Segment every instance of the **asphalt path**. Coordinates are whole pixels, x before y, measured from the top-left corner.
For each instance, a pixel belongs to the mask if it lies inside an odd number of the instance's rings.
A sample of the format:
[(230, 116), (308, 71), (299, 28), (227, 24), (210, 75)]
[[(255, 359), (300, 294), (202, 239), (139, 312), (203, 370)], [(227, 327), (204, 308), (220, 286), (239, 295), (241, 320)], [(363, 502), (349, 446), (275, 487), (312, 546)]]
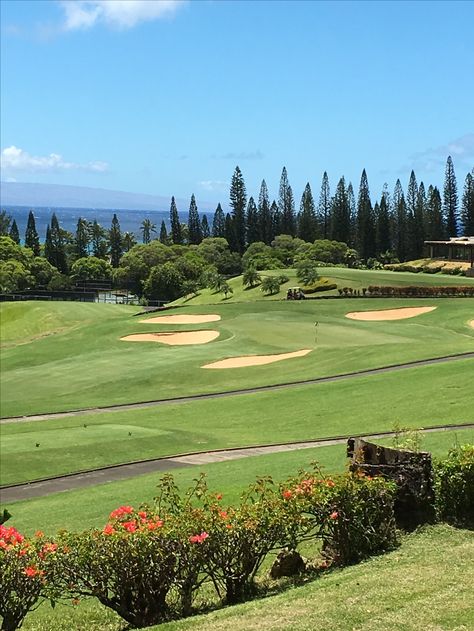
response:
[(72, 411), (48, 413), (11, 417), (0, 418), (0, 424), (39, 421), (109, 412), (132, 410), (171, 404), (186, 403), (209, 399), (215, 399), (263, 392), (267, 392), (309, 385), (335, 382), (349, 379), (393, 372), (416, 367), (428, 366), (466, 359), (474, 359), (474, 351), (459, 354), (419, 360), (377, 368), (363, 370), (336, 375), (292, 382), (212, 393), (139, 402), (73, 410)]
[[(371, 439), (389, 438), (395, 436), (396, 432), (381, 432), (379, 433), (339, 436), (299, 442), (254, 446), (183, 454), (160, 458), (126, 463), (50, 478), (33, 481), (29, 483), (6, 486), (0, 488), (0, 498), (3, 505), (16, 501), (25, 500), (46, 496), (55, 493), (85, 488), (99, 484), (108, 483), (126, 479), (148, 473), (170, 471), (174, 469), (226, 461), (267, 454), (321, 447), (346, 444), (349, 438), (360, 437)], [(423, 428), (418, 431), (425, 433), (474, 429), (474, 422), (457, 425), (446, 425)]]

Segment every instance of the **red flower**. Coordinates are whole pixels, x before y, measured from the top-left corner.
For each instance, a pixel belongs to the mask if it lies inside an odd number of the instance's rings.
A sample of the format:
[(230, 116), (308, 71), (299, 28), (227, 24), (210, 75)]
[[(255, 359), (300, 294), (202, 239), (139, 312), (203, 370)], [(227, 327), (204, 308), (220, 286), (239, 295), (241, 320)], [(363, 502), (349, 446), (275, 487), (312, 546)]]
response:
[(147, 525), (148, 530), (152, 531), (163, 526), (163, 521), (158, 519), (157, 520), (148, 522)]
[(143, 520), (147, 519), (147, 513), (143, 511), (139, 511), (138, 513), (138, 517)]
[(337, 520), (339, 516), (338, 512), (336, 511), (335, 511), (331, 513), (329, 517), (333, 520)]
[(326, 482), (325, 482), (328, 487), (334, 487), (335, 485), (334, 481), (332, 480), (326, 480)]
[(223, 520), (228, 519), (228, 513), (225, 511), (219, 511), (219, 515)]
[(286, 491), (283, 491), (282, 495), (284, 499), (291, 499), (292, 495), (293, 495), (292, 491), (288, 490), (284, 490)]
[(103, 532), (103, 533), (107, 535), (111, 535), (115, 533), (116, 532), (112, 525), (109, 523), (104, 527)]
[(133, 507), (129, 506), (122, 506), (118, 508), (111, 512), (110, 517), (112, 519), (118, 519), (123, 516), (126, 515), (133, 513), (134, 511)]
[(52, 543), (48, 543), (44, 545), (42, 550), (43, 550), (44, 553), (51, 553), (56, 551), (57, 549), (57, 544)]
[(201, 543), (210, 536), (209, 535), (207, 532), (203, 532), (199, 535), (194, 535), (189, 537), (189, 541), (192, 543)]
[(216, 495), (216, 499), (219, 501), (221, 501), (223, 497), (224, 496), (220, 493)]
[(35, 532), (35, 536), (36, 538), (40, 538), (44, 537), (44, 535), (43, 531), (39, 530)]
[(31, 578), (35, 577), (40, 572), (33, 566), (27, 566), (23, 571), (25, 575)]
[(123, 523), (123, 525), (124, 529), (131, 533), (135, 532), (137, 528), (136, 521), (134, 520), (126, 522)]

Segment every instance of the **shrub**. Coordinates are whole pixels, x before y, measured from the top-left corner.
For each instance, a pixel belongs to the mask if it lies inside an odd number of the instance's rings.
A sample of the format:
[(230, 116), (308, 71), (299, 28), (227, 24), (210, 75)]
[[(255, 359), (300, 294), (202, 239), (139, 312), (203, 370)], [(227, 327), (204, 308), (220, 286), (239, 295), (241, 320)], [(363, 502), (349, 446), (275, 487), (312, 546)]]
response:
[(279, 293), (280, 289), (280, 281), (278, 277), (272, 276), (268, 276), (263, 278), (260, 289), (265, 294), (273, 295)]
[(337, 289), (337, 284), (331, 282), (325, 278), (321, 278), (320, 280), (308, 286), (302, 286), (301, 289), (305, 294), (310, 294), (324, 291), (328, 291)]
[(435, 461), (434, 465), (435, 475), (435, 492), (437, 513), (440, 519), (450, 522), (456, 525), (472, 525), (474, 521), (474, 445), (462, 445), (450, 451), (446, 459)]
[(56, 551), (56, 545), (45, 541), (41, 536), (29, 541), (14, 528), (0, 525), (0, 615), (2, 619), (2, 630), (11, 631), (20, 628), (26, 615), (39, 604), (40, 597), (48, 593), (52, 596), (47, 584), (51, 574), (51, 557)]

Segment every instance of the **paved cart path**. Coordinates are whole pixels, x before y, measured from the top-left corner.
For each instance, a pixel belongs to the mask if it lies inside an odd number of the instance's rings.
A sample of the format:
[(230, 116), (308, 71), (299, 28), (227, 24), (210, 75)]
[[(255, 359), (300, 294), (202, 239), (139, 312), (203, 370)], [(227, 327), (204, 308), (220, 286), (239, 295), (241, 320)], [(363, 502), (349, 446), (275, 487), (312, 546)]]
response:
[(39, 421), (109, 412), (140, 409), (170, 404), (185, 403), (209, 399), (214, 399), (262, 392), (266, 392), (309, 385), (334, 382), (355, 378), (392, 372), (417, 367), (427, 366), (466, 359), (474, 359), (474, 351), (452, 355), (420, 360), (393, 365), (330, 376), (279, 384), (204, 394), (139, 402), (126, 404), (119, 404), (107, 406), (81, 409), (63, 412), (59, 412), (0, 418), (0, 424)]
[[(7, 486), (0, 489), (0, 496), (2, 504), (20, 500), (25, 500), (44, 496), (63, 491), (69, 491), (99, 484), (113, 482), (148, 473), (168, 471), (178, 468), (226, 461), (253, 456), (334, 445), (345, 444), (349, 438), (358, 436), (372, 439), (387, 438), (395, 436), (395, 432), (382, 432), (378, 433), (331, 437), (308, 441), (218, 450), (186, 454), (121, 464), (35, 481), (29, 483)], [(474, 429), (474, 421), (459, 425), (444, 425), (425, 428), (419, 431), (426, 433), (467, 429)]]

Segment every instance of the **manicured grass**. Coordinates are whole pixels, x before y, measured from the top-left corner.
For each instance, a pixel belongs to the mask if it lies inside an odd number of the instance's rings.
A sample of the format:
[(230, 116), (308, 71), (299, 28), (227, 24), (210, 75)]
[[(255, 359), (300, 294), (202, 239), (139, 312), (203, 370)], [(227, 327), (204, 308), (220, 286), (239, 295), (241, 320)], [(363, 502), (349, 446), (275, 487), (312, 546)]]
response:
[[(225, 390), (299, 380), (470, 350), (474, 350), (474, 330), (467, 324), (474, 315), (474, 299), (403, 300), (379, 299), (345, 300), (328, 301), (230, 303), (220, 307), (187, 307), (179, 309), (179, 313), (220, 313), (223, 320), (211, 324), (174, 326), (142, 323), (132, 316), (137, 309), (118, 305), (67, 303), (37, 303), (5, 304), (1, 306), (2, 322), (7, 321), (7, 346), (2, 353), (2, 369), (1, 414), (5, 416), (64, 410)], [(194, 330), (216, 328), (221, 336), (213, 342), (202, 345), (170, 347), (155, 343), (137, 343), (120, 341), (120, 337), (133, 333), (169, 330)], [(306, 356), (263, 366), (225, 370), (203, 370), (201, 366), (212, 361), (240, 355), (290, 352), (305, 348), (315, 349)], [(347, 311), (437, 305), (436, 311), (411, 319), (389, 322), (355, 322), (344, 317)], [(34, 322), (30, 331), (26, 325), (31, 318)]]
[[(428, 274), (405, 272), (393, 272), (385, 270), (360, 270), (335, 267), (326, 267), (318, 270), (321, 277), (329, 279), (331, 283), (337, 284), (337, 289), (316, 294), (320, 297), (339, 295), (338, 290), (347, 287), (354, 289), (361, 289), (370, 285), (399, 286), (455, 286), (472, 285), (474, 280), (470, 278), (445, 274)], [(295, 269), (278, 269), (259, 272), (261, 276), (287, 276), (289, 281), (281, 285), (279, 293), (272, 296), (264, 295), (259, 286), (252, 288), (244, 288), (242, 284), (242, 276), (238, 276), (228, 281), (234, 292), (226, 298), (223, 294), (207, 289), (200, 290), (198, 295), (192, 298), (187, 297), (179, 299), (172, 304), (190, 306), (212, 304), (223, 304), (236, 302), (265, 301), (280, 300), (285, 298), (288, 289), (299, 285)]]
[(401, 371), (324, 384), (301, 386), (283, 390), (125, 411), (76, 416), (44, 421), (5, 424), (1, 426), (2, 466), (1, 483), (7, 484), (129, 461), (205, 450), (292, 441), (301, 441), (331, 436), (393, 429), (397, 423), (403, 426), (418, 427), (448, 423), (458, 424), (472, 421), (472, 384), (474, 380), (474, 360), (460, 360), (451, 363), (406, 369)]
[[(53, 534), (63, 527), (72, 530), (103, 526), (109, 513), (119, 505), (128, 504), (137, 506), (145, 502), (151, 503), (157, 492), (156, 486), (163, 473), (156, 473), (139, 476), (128, 480), (93, 486), (88, 489), (59, 493), (44, 497), (10, 504), (9, 508), (13, 516), (11, 523), (22, 532), (32, 535), (38, 528), (49, 534)], [(328, 473), (342, 472), (346, 464), (346, 445), (331, 446), (271, 454), (211, 464), (181, 468), (171, 471), (180, 488), (188, 488), (201, 472), (206, 472), (209, 489), (223, 494), (223, 504), (236, 504), (245, 488), (260, 476), (270, 476), (277, 482), (295, 474), (301, 468), (309, 468), (312, 461), (316, 461)], [(455, 444), (474, 443), (474, 430), (457, 430), (423, 435), (421, 439), (421, 449), (432, 452), (436, 456), (443, 457)], [(393, 442), (389, 439), (381, 442), (391, 446)]]
[[(472, 606), (472, 586), (474, 582), (474, 537), (471, 531), (455, 529), (446, 525), (436, 525), (403, 537), (401, 546), (394, 551), (359, 564), (326, 574), (304, 586), (288, 589), (277, 595), (222, 609), (208, 614), (151, 627), (155, 631), (276, 631), (314, 631), (319, 628), (334, 631), (378, 631), (382, 628), (392, 631), (466, 631), (474, 627), (474, 610)], [(61, 604), (54, 610), (46, 603), (27, 617), (23, 628), (29, 631), (118, 631), (124, 628), (124, 623), (115, 614), (88, 599), (76, 607)]]

